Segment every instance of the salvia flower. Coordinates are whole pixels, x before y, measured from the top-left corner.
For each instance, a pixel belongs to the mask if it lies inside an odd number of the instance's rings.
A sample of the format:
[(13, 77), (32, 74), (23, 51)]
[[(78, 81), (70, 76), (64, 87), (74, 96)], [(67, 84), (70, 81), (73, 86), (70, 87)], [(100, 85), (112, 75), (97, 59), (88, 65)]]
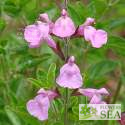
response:
[(104, 100), (103, 102), (102, 99), (103, 94), (104, 96), (109, 95), (109, 92), (104, 88), (98, 89), (94, 89), (90, 88), (84, 89), (80, 88), (78, 91), (79, 93), (83, 95), (88, 97), (90, 100), (90, 104), (105, 104)]
[(78, 67), (75, 63), (75, 59), (74, 56), (71, 56), (66, 64), (62, 66), (61, 70), (60, 68), (60, 73), (56, 80), (57, 84), (62, 87), (73, 89), (80, 88), (82, 86), (83, 82), (82, 77), (80, 73), (80, 71)]
[(97, 48), (103, 47), (101, 46), (107, 43), (107, 32), (101, 29), (98, 29), (98, 30), (91, 25), (95, 24), (95, 19), (93, 18), (88, 17), (84, 23), (78, 27), (78, 28), (75, 35), (78, 36), (84, 36), (85, 40), (91, 43), (92, 45), (92, 47)]
[(56, 91), (51, 90), (45, 91), (44, 89), (40, 89), (37, 94), (39, 94), (33, 99), (28, 101), (27, 105), (27, 109), (30, 114), (38, 119), (42, 121), (45, 120), (49, 119), (48, 118), (48, 111), (50, 106), (50, 102), (55, 98), (58, 97), (58, 93), (56, 93)]
[(41, 21), (46, 23), (50, 23), (51, 21), (49, 18), (48, 14), (47, 13), (43, 13), (39, 15), (40, 22)]
[(97, 31), (94, 27), (90, 26), (85, 26), (84, 29), (84, 36), (85, 40), (90, 42), (94, 48), (98, 48), (103, 47), (101, 46), (107, 43), (107, 32), (103, 30), (99, 29)]
[(52, 29), (53, 31), (54, 24), (49, 18), (48, 14), (47, 13), (43, 13), (39, 15), (39, 20), (43, 22), (48, 24), (49, 26), (49, 34), (52, 34)]
[(93, 18), (88, 17), (84, 23), (78, 27), (76, 34), (76, 35), (80, 36), (84, 36), (84, 30), (85, 26), (90, 26), (94, 24), (95, 23), (95, 19)]
[(121, 115), (121, 120), (119, 120), (119, 122), (121, 125), (125, 125), (125, 112), (122, 112)]
[(45, 42), (52, 48), (56, 49), (56, 45), (55, 41), (51, 38), (50, 33), (50, 24), (48, 23), (49, 19), (50, 18), (45, 17), (48, 15), (45, 14), (43, 15), (42, 15), (44, 19), (45, 22), (38, 21), (34, 24), (26, 26), (24, 32), (24, 39), (29, 43), (29, 47), (32, 48), (36, 48), (40, 46), (43, 42)]
[(57, 20), (55, 23), (54, 27), (53, 28), (53, 34), (55, 34), (57, 36), (62, 38), (69, 37), (73, 34), (75, 33), (75, 26), (72, 20), (68, 15), (66, 10), (64, 9), (63, 8), (61, 15), (62, 16), (58, 19)]

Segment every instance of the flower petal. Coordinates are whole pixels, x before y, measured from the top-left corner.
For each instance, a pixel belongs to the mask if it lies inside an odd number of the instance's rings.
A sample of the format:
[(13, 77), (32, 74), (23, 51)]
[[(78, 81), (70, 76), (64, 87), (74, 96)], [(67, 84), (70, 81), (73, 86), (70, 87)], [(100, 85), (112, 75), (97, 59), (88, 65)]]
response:
[(73, 22), (70, 17), (69, 18), (65, 12), (64, 15), (63, 15), (58, 19), (57, 20), (55, 23), (53, 30), (53, 34), (55, 34), (57, 36), (64, 38), (65, 37), (69, 37), (73, 34), (75, 33), (75, 27)]
[(42, 22), (49, 23), (50, 21), (49, 17), (47, 13), (43, 13), (39, 15), (39, 18)]
[(95, 92), (102, 95), (109, 95), (109, 92), (104, 88), (102, 88), (98, 90)]
[(39, 95), (34, 98), (36, 99), (30, 100), (27, 104), (27, 109), (30, 114), (35, 117), (38, 118), (38, 119), (44, 121), (42, 120), (47, 120), (48, 118), (48, 111), (50, 104), (48, 97), (44, 97), (41, 95)]
[(83, 26), (89, 26), (95, 23), (95, 19), (90, 17), (88, 17), (84, 23)]
[(88, 88), (86, 89), (79, 89), (78, 92), (79, 92), (83, 95), (89, 97), (91, 99), (96, 92), (96, 89)]
[(125, 112), (122, 112), (121, 115), (121, 120), (119, 120), (119, 122), (121, 125), (125, 125)]
[(101, 104), (102, 100), (101, 101), (101, 97), (102, 96), (98, 95), (95, 94), (90, 101), (90, 104)]
[(50, 37), (52, 36), (49, 36), (49, 37), (45, 39), (49, 47), (53, 48), (53, 49), (57, 50), (57, 46), (55, 41)]
[(92, 46), (96, 48), (99, 48), (103, 45), (107, 43), (107, 32), (106, 32), (103, 30), (97, 30), (95, 34), (93, 39), (91, 39)]
[(83, 24), (78, 27), (76, 32), (75, 35), (78, 36), (84, 36), (84, 29), (86, 26), (90, 26), (95, 23), (95, 19), (90, 17), (88, 17)]
[(25, 28), (24, 35), (25, 40), (29, 43), (29, 47), (33, 48), (38, 47), (39, 47), (41, 42), (44, 42), (42, 40), (48, 37), (49, 31), (49, 25), (41, 22), (39, 21), (37, 21), (37, 24), (31, 25), (30, 25)]
[(60, 73), (56, 80), (57, 84), (61, 86), (62, 87), (66, 87), (72, 89), (80, 88), (82, 86), (83, 82), (82, 77), (80, 73), (80, 71), (78, 67), (74, 62), (73, 59), (74, 61), (74, 57), (70, 57), (68, 61), (68, 63), (67, 63), (60, 69)]
[(51, 102), (54, 98), (59, 97), (59, 94), (54, 90), (48, 90), (46, 91), (42, 88), (36, 93), (42, 95), (43, 97), (47, 96), (48, 97)]
[(24, 33), (24, 37), (26, 41), (30, 43), (34, 43), (38, 44), (40, 41), (41, 37), (41, 33), (37, 26), (38, 25), (30, 25), (26, 27)]
[(90, 26), (85, 26), (84, 31), (84, 37), (86, 41), (90, 41), (90, 43), (93, 39), (96, 32), (96, 29), (94, 27)]

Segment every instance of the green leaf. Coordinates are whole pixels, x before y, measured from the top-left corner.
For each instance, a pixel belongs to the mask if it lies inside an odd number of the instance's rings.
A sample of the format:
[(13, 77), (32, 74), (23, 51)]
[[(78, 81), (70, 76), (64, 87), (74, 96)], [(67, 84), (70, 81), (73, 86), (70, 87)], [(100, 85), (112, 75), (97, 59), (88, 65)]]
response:
[(50, 65), (47, 76), (47, 82), (49, 86), (52, 86), (55, 82), (55, 77), (56, 67), (56, 63), (55, 65), (54, 63)]
[(37, 79), (44, 85), (48, 84), (47, 83), (47, 72), (42, 69), (40, 69), (38, 70), (36, 76), (37, 74)]
[(28, 55), (24, 57), (22, 57), (24, 58), (20, 60), (19, 65), (19, 71), (24, 71), (28, 68), (32, 68), (35, 67), (41, 63), (42, 63), (47, 60), (49, 59), (50, 55), (51, 54), (43, 54), (45, 55), (37, 56)]
[(77, 26), (81, 24), (81, 20), (82, 20), (79, 14), (76, 9), (76, 7), (72, 5), (68, 5), (68, 10), (69, 14), (73, 20), (74, 22)]
[(14, 17), (18, 16), (19, 12), (20, 14), (21, 9), (12, 2), (13, 1), (7, 0), (5, 3), (4, 8), (4, 12), (5, 12), (10, 16)]
[(19, 118), (16, 114), (16, 113), (11, 110), (7, 105), (5, 108), (5, 112), (6, 112), (8, 117), (13, 125), (21, 125), (21, 122)]
[(96, 62), (98, 63), (91, 65), (93, 66), (90, 66), (87, 73), (88, 73), (89, 79), (98, 79), (103, 76), (112, 71), (118, 66), (118, 62), (113, 61), (109, 60), (103, 60), (99, 62)]
[(57, 122), (50, 125), (65, 125), (60, 121)]
[(26, 4), (25, 8), (26, 6), (26, 8), (29, 12), (35, 9), (36, 9), (36, 0), (30, 0), (30, 2)]
[(125, 39), (121, 37), (117, 36), (110, 36), (108, 42), (106, 46), (107, 48), (111, 49), (118, 54), (122, 55), (120, 56), (125, 56)]
[(111, 20), (109, 23), (109, 28), (111, 29), (119, 27), (117, 26), (125, 25), (125, 17), (121, 17), (123, 18), (118, 18), (114, 20)]
[(0, 19), (0, 31), (1, 33), (4, 29), (6, 25), (6, 23), (4, 19)]
[(42, 82), (39, 80), (31, 78), (28, 78), (29, 83), (30, 82), (37, 87), (40, 88), (42, 87)]
[(4, 48), (0, 46), (0, 54), (5, 54), (5, 49)]

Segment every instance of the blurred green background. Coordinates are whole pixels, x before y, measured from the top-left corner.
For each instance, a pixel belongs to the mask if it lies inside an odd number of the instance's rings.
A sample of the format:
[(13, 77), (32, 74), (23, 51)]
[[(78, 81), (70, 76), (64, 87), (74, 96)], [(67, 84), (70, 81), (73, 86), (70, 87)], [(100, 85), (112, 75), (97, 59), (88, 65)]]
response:
[[(63, 5), (63, 1), (59, 0), (0, 0), (0, 125), (63, 125), (63, 106), (63, 102), (59, 100), (54, 101), (53, 104), (56, 108), (58, 115), (57, 121), (55, 120), (55, 116), (52, 109), (49, 110), (49, 120), (45, 122), (40, 122), (35, 118), (29, 115), (27, 111), (25, 106), (27, 101), (35, 96), (37, 91), (40, 87), (44, 87), (48, 88), (53, 86), (57, 83), (51, 78), (58, 73), (60, 66), (64, 63), (60, 61), (60, 60), (46, 44), (41, 45), (41, 48), (35, 49), (30, 49), (27, 44), (23, 37), (23, 33), (24, 27), (35, 22), (38, 18), (39, 14), (44, 12), (48, 13), (49, 17), (54, 21), (60, 16), (60, 11)], [(125, 0), (69, 0), (68, 6), (68, 10), (69, 14), (72, 18), (76, 25), (76, 27), (84, 22), (87, 17), (94, 17), (96, 20), (96, 28), (100, 28), (106, 30), (108, 33), (108, 43), (100, 49), (96, 49), (89, 47), (83, 38), (75, 38), (70, 41), (70, 55), (74, 55), (84, 77), (84, 87), (91, 87), (96, 88), (105, 87), (111, 92), (111, 97), (106, 99), (108, 103), (118, 103), (122, 104), (122, 112), (125, 111), (125, 45)], [(69, 113), (69, 117), (70, 125), (101, 125), (99, 124), (108, 125), (118, 125), (117, 121), (78, 121), (78, 103), (84, 103), (84, 96), (82, 100), (76, 97), (71, 97), (68, 111)], [(60, 42), (63, 49), (63, 43), (60, 39), (54, 38), (56, 42)], [(55, 63), (57, 68), (55, 69)]]

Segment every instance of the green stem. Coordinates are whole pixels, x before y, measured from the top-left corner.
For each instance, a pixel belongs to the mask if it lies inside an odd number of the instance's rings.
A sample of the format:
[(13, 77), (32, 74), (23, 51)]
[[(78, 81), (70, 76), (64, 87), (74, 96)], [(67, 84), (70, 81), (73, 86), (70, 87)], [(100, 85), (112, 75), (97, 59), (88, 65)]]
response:
[(117, 89), (114, 96), (112, 103), (113, 104), (115, 104), (118, 98), (122, 85), (122, 78), (120, 78), (120, 80), (118, 84)]
[(69, 50), (68, 39), (65, 39), (65, 61), (66, 63), (69, 55)]
[[(65, 89), (65, 94), (64, 107), (64, 125), (68, 125), (68, 98), (69, 100), (68, 93), (68, 88)], [(69, 54), (68, 56), (69, 52), (68, 39), (65, 39), (65, 62), (66, 64)]]
[(64, 0), (64, 6), (66, 10), (67, 8), (68, 0)]
[(54, 103), (52, 103), (52, 109), (53, 109), (56, 121), (58, 121), (58, 113)]
[(68, 88), (66, 88), (65, 91), (65, 100), (64, 107), (65, 109), (64, 112), (65, 110), (64, 115), (64, 125), (68, 125)]

